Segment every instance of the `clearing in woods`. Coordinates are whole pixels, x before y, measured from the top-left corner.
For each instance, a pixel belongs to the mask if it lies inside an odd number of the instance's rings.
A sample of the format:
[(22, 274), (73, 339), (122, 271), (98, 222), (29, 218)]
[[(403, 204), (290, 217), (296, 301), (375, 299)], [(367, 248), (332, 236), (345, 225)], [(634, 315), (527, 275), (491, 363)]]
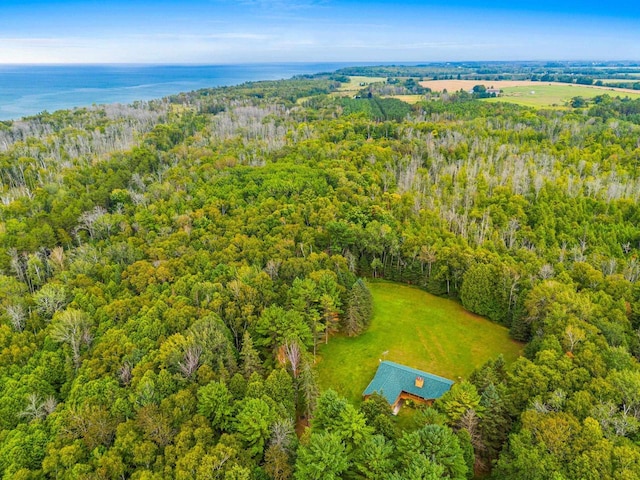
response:
[[(483, 85), (488, 88), (505, 89), (516, 87), (538, 87), (553, 86), (569, 88), (570, 87), (589, 89), (593, 89), (597, 92), (593, 96), (605, 93), (597, 90), (604, 90), (611, 95), (620, 94), (622, 97), (626, 93), (638, 95), (640, 93), (636, 90), (620, 88), (615, 88), (607, 86), (584, 85), (555, 82), (524, 81), (508, 80), (497, 81), (491, 80), (432, 80), (419, 82), (421, 86), (429, 88), (435, 92), (440, 92), (445, 89), (450, 93), (461, 90), (470, 91), (475, 85)], [(528, 88), (532, 91), (536, 88)]]
[(349, 93), (356, 93), (367, 87), (369, 85), (373, 83), (385, 83), (387, 78), (380, 77), (354, 76), (349, 76), (349, 83), (344, 83), (339, 86), (338, 92), (342, 94)]
[(476, 367), (502, 354), (507, 362), (513, 362), (522, 352), (523, 345), (509, 338), (508, 329), (469, 312), (456, 302), (429, 294), (415, 287), (385, 281), (374, 281), (369, 284), (374, 300), (374, 315), (370, 326), (366, 332), (357, 337), (338, 336), (330, 339), (328, 344), (321, 346), (317, 365), (321, 390), (332, 388), (353, 402), (359, 403), (364, 390), (374, 375), (380, 360), (389, 360), (416, 368), (457, 381), (470, 375)]
[(419, 82), (422, 86), (430, 88), (434, 91), (441, 91), (445, 89), (450, 93), (461, 90), (469, 91), (476, 85), (483, 85), (488, 88), (502, 89), (502, 93), (499, 97), (484, 99), (482, 101), (497, 102), (505, 102), (534, 107), (565, 107), (572, 98), (579, 96), (588, 99), (599, 95), (606, 94), (613, 96), (629, 97), (633, 99), (640, 98), (640, 92), (635, 90), (607, 87), (609, 86), (582, 85), (553, 82), (511, 81), (465, 80), (438, 80)]
[(607, 88), (565, 84), (554, 84), (550, 85), (542, 84), (536, 86), (520, 87), (512, 87), (504, 88), (504, 92), (500, 97), (485, 99), (482, 101), (496, 102), (500, 101), (535, 107), (563, 107), (567, 106), (571, 99), (578, 96), (588, 99), (604, 94), (614, 96), (628, 97), (633, 99), (640, 98), (640, 92), (636, 91), (621, 91), (621, 89), (607, 89)]

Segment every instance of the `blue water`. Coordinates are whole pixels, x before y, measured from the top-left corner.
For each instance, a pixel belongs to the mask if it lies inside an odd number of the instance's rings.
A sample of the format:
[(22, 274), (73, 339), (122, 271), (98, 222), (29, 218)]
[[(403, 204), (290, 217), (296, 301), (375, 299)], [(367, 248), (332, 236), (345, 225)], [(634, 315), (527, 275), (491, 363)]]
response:
[(346, 65), (337, 63), (296, 63), (290, 64), (265, 64), (210, 66), (149, 66), (117, 65), (49, 66), (20, 66), (0, 65), (0, 120), (15, 119), (42, 112), (108, 103), (130, 103), (137, 100), (148, 100), (182, 92), (203, 88), (238, 84), (248, 81), (283, 79), (302, 74), (333, 71)]

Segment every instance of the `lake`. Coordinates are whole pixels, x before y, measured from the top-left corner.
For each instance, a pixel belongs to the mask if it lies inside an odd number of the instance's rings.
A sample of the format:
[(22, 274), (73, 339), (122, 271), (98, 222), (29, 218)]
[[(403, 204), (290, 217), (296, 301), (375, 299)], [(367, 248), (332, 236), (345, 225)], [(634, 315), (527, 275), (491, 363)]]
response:
[(0, 120), (16, 119), (42, 112), (108, 103), (130, 103), (137, 100), (148, 100), (197, 89), (238, 84), (248, 81), (285, 79), (296, 75), (332, 71), (347, 65), (342, 63), (279, 63), (274, 64), (220, 65), (28, 65), (0, 65)]

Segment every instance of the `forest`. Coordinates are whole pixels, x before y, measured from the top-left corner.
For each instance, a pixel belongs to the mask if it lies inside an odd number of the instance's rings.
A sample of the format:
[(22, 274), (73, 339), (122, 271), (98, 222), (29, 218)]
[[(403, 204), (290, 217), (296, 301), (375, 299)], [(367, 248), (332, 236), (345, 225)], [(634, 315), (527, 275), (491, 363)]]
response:
[(378, 76), (391, 78), (406, 77), (431, 80), (458, 79), (497, 81), (502, 80), (528, 80), (544, 82), (556, 82), (585, 85), (608, 85), (614, 87), (640, 90), (640, 65), (636, 62), (579, 62), (573, 61), (557, 62), (515, 62), (497, 61), (495, 62), (453, 62), (420, 64), (412, 66), (400, 65), (360, 66), (346, 67), (337, 71), (337, 76), (361, 75), (374, 77)]
[[(640, 479), (640, 206), (640, 101), (601, 95), (582, 108), (536, 109), (501, 103), (485, 103), (462, 93), (409, 105), (395, 99), (337, 97), (341, 75), (321, 75), (196, 91), (154, 101), (62, 111), (0, 123), (0, 471), (5, 479), (441, 479)], [(314, 363), (318, 345), (336, 335), (356, 336), (365, 331), (372, 315), (367, 279), (373, 276), (413, 285), (460, 302), (465, 308), (509, 328), (511, 337), (526, 343), (523, 355), (510, 365), (497, 356), (403, 425), (380, 396), (352, 405), (331, 389), (319, 389)]]

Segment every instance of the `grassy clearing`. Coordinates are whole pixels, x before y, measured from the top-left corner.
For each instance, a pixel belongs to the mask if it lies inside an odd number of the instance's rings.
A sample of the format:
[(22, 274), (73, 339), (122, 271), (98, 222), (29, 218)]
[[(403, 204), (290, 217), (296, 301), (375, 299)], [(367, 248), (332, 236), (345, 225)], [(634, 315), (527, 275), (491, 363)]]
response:
[(511, 87), (535, 85), (540, 85), (540, 82), (512, 80), (504, 80), (500, 81), (496, 80), (461, 80), (452, 79), (448, 80), (429, 80), (420, 82), (421, 86), (429, 88), (435, 92), (440, 92), (446, 89), (450, 93), (451, 93), (461, 90), (470, 91), (475, 85), (484, 85), (488, 88), (497, 88), (502, 89)]
[(410, 104), (414, 104), (425, 99), (425, 95), (416, 95), (418, 94), (413, 95), (407, 94), (408, 95), (403, 95), (385, 96), (382, 98), (394, 98)]
[(607, 94), (613, 96), (617, 96), (635, 98), (640, 98), (640, 92), (621, 91), (617, 89), (597, 88), (588, 86), (584, 86), (565, 84), (539, 84), (532, 85), (503, 88), (503, 93), (500, 97), (487, 99), (483, 101), (496, 102), (505, 102), (534, 107), (564, 107), (571, 98), (578, 96), (588, 99), (600, 95)]
[(349, 76), (350, 82), (342, 84), (338, 90), (339, 92), (346, 93), (357, 93), (368, 85), (374, 83), (382, 83), (386, 82), (386, 78), (382, 77), (353, 76)]
[(509, 339), (507, 329), (469, 312), (456, 302), (431, 295), (417, 288), (395, 283), (377, 281), (370, 284), (374, 300), (374, 317), (368, 330), (356, 338), (338, 337), (330, 339), (329, 344), (321, 346), (318, 367), (320, 385), (322, 389), (333, 388), (353, 402), (359, 402), (363, 391), (373, 377), (380, 359), (390, 360), (455, 380), (468, 377), (476, 367), (502, 353), (508, 362), (515, 360), (522, 352), (522, 344)]

